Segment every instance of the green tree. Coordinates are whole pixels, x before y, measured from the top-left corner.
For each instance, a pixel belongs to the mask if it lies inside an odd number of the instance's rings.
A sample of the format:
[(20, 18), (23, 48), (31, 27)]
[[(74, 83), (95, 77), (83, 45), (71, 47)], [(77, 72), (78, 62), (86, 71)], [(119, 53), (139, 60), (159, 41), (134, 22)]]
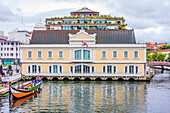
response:
[(152, 55), (148, 55), (146, 59), (148, 60), (146, 61), (153, 61)]
[(145, 59), (148, 61), (153, 61), (152, 55), (150, 55), (150, 51), (147, 51), (146, 54), (147, 58)]
[(170, 53), (169, 53), (167, 58), (166, 61), (169, 62), (170, 62)]
[(158, 53), (157, 56), (158, 61), (165, 61), (165, 59), (166, 55), (162, 53)]
[(158, 61), (158, 57), (157, 59), (158, 54), (157, 51), (153, 51), (155, 52), (152, 54), (153, 61)]

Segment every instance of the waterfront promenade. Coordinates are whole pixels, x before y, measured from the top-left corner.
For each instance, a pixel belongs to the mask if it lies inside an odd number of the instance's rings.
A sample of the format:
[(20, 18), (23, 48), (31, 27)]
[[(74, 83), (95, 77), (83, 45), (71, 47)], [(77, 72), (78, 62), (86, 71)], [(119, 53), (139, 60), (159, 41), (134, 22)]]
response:
[[(20, 80), (21, 80), (21, 74), (17, 73), (12, 76), (6, 77), (2, 77), (2, 80), (8, 81), (11, 80), (11, 83), (14, 83)], [(3, 95), (8, 93), (9, 91), (9, 86), (7, 82), (6, 86), (4, 83), (3, 86), (1, 82), (0, 89), (0, 96), (4, 96)]]

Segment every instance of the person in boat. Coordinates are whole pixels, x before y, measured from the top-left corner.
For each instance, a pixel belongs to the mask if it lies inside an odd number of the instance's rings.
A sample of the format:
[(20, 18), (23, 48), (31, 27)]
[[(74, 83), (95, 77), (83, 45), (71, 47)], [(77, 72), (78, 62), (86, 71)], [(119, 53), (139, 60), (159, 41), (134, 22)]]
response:
[(2, 76), (0, 72), (0, 82), (2, 85)]
[(41, 80), (39, 76), (37, 78), (38, 83), (39, 82), (41, 82)]

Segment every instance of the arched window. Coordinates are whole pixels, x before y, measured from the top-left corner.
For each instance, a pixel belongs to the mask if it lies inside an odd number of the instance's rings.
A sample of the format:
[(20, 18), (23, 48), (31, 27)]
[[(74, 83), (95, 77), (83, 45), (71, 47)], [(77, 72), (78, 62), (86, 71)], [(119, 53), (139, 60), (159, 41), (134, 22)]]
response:
[(79, 65), (71, 66), (70, 67), (70, 73), (94, 73), (95, 72), (95, 68), (96, 67), (85, 64), (77, 64)]
[(128, 65), (124, 67), (124, 72), (130, 74), (135, 74), (139, 73), (139, 66), (133, 65)]
[(77, 65), (76, 67), (75, 65), (75, 73), (81, 73), (81, 65)]

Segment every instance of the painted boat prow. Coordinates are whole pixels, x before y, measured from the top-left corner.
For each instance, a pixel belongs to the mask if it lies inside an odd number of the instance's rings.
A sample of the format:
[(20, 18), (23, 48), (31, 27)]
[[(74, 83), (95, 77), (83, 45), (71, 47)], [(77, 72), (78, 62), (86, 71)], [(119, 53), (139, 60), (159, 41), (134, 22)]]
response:
[(40, 90), (41, 84), (42, 86), (42, 81), (40, 82), (34, 86), (30, 88), (26, 89), (22, 88), (18, 89), (11, 86), (11, 84), (9, 85), (10, 89), (10, 93), (14, 96), (12, 97), (19, 98), (25, 97), (34, 93), (39, 90)]

